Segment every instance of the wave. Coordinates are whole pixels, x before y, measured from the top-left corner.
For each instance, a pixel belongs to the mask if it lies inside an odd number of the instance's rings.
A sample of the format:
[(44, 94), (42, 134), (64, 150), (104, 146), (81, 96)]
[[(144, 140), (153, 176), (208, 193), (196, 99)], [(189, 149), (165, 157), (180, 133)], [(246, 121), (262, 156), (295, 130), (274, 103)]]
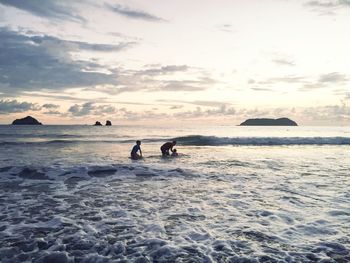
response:
[(8, 133), (2, 133), (4, 134), (0, 134), (0, 137), (15, 138), (79, 138), (88, 137), (84, 135), (66, 134), (26, 134)]
[[(291, 145), (289, 146), (298, 145), (350, 145), (350, 137), (221, 137), (213, 136), (191, 135), (190, 136), (176, 137), (168, 140), (177, 140), (178, 145), (191, 146), (223, 146), (227, 145), (242, 146), (276, 146)], [(102, 140), (91, 139), (87, 140), (81, 139), (54, 139), (56, 140), (32, 141), (0, 141), (0, 146), (13, 145), (13, 146), (20, 145), (34, 145), (43, 146), (47, 145), (86, 144), (102, 143), (103, 144), (132, 144), (136, 141), (133, 139), (124, 139)], [(147, 138), (142, 140), (143, 143), (158, 143), (160, 144), (166, 141), (164, 138)]]
[[(135, 139), (115, 139), (105, 140), (87, 139), (89, 140), (75, 139), (72, 140), (68, 139), (54, 139), (54, 140), (32, 141), (0, 141), (0, 146), (13, 145), (37, 145), (39, 146), (55, 144), (92, 144), (96, 143), (109, 144), (113, 144), (117, 143), (124, 144), (133, 144), (135, 143)], [(164, 138), (147, 138), (142, 140), (143, 143), (148, 143), (161, 142), (165, 141)]]
[(350, 137), (220, 137), (212, 136), (192, 135), (190, 136), (179, 137), (172, 139), (177, 141), (180, 145), (197, 146), (222, 146), (226, 145), (249, 146), (267, 146), (290, 145), (350, 145)]
[(3, 183), (6, 179), (13, 180), (17, 178), (32, 180), (63, 180), (67, 183), (76, 183), (77, 181), (114, 176), (123, 177), (142, 177), (165, 176), (167, 177), (172, 176), (183, 176), (192, 175), (192, 172), (187, 169), (175, 168), (177, 169), (172, 168), (152, 167), (142, 163), (132, 163), (130, 164), (117, 163), (113, 164), (95, 165), (88, 164), (80, 166), (63, 167), (57, 166), (37, 166), (33, 165), (17, 166), (8, 166), (0, 167), (0, 175)]

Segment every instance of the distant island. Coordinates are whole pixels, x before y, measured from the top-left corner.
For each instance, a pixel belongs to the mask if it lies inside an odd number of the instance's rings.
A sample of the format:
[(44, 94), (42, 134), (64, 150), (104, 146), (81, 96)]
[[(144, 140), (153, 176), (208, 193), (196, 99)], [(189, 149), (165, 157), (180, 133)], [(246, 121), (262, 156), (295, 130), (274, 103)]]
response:
[(26, 117), (21, 119), (17, 119), (12, 122), (12, 125), (41, 125), (43, 124), (39, 122), (39, 121), (34, 118), (30, 116), (28, 116)]
[(97, 121), (96, 121), (94, 125), (95, 126), (102, 126), (101, 122)]
[[(92, 126), (103, 126), (101, 122), (100, 121), (96, 121), (94, 125)], [(107, 120), (105, 126), (112, 126), (112, 122), (109, 120)]]
[(269, 119), (271, 118), (259, 118), (255, 119), (248, 119), (239, 125), (242, 126), (298, 126), (298, 124), (294, 121), (287, 118)]

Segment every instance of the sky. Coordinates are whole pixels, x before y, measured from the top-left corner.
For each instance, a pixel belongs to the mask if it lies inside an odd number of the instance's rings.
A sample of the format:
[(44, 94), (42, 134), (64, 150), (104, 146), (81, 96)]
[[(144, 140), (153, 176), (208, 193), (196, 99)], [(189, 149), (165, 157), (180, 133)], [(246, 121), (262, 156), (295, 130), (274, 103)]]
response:
[(94, 0), (0, 0), (0, 124), (9, 124), (15, 119), (31, 115), (44, 124), (92, 124), (96, 121), (110, 120), (115, 124), (149, 124), (154, 125), (211, 124), (236, 125), (249, 118), (270, 118), (289, 117), (301, 125), (322, 125), (337, 126), (350, 125), (350, 33), (350, 0), (176, 0)]

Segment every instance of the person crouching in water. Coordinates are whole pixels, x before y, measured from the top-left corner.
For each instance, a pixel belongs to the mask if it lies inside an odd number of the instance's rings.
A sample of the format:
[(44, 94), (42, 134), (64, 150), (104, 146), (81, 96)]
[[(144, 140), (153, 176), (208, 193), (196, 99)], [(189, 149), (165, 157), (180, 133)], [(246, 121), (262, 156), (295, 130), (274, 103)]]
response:
[(171, 141), (173, 142), (167, 142), (161, 146), (160, 151), (161, 149), (162, 155), (163, 156), (169, 156), (170, 154), (169, 150), (170, 151), (173, 152), (173, 148), (176, 144), (176, 141)]
[(176, 157), (180, 154), (177, 153), (177, 149), (173, 149), (173, 151), (171, 155), (172, 157)]
[[(140, 147), (141, 143), (141, 142), (142, 141), (138, 140), (137, 139), (136, 144), (132, 149), (131, 154), (131, 159), (136, 160), (141, 159), (142, 157), (142, 152)], [(140, 154), (137, 153), (139, 150)]]

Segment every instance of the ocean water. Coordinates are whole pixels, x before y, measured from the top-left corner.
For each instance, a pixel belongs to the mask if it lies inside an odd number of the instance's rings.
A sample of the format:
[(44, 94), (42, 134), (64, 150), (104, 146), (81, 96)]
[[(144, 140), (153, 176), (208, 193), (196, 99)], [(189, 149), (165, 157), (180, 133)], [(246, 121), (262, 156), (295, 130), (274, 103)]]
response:
[[(81, 126), (0, 126), (0, 262), (247, 262), (350, 262), (350, 127), (271, 127), (206, 126), (178, 128), (149, 126), (121, 126), (103, 127)], [(173, 139), (178, 141), (177, 149), (181, 156), (175, 158), (161, 158), (159, 149), (163, 142)], [(144, 160), (132, 161), (128, 157), (136, 139), (141, 139)]]

